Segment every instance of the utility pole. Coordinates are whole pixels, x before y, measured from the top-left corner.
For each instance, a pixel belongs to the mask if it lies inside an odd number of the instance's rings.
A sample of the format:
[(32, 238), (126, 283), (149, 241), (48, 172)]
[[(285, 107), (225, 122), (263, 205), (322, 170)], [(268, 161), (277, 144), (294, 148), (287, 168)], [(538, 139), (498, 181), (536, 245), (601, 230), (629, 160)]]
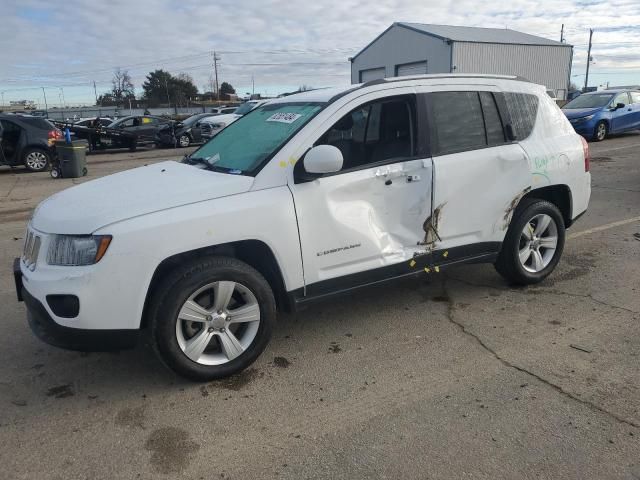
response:
[(48, 114), (48, 108), (45, 89), (44, 87), (41, 87), (43, 92), (44, 99), (45, 105), (45, 110)]
[(65, 100), (63, 87), (60, 87), (62, 102), (63, 104), (63, 108), (66, 108), (66, 102)]
[(96, 106), (98, 106), (98, 99), (96, 86), (96, 82), (94, 81), (93, 80), (94, 93), (96, 102)]
[(563, 23), (561, 29), (560, 42), (563, 43), (564, 43), (564, 25)]
[(216, 98), (219, 102), (220, 98), (219, 93), (218, 76), (217, 63), (220, 59), (217, 55), (215, 51), (213, 53), (214, 70), (215, 80), (215, 86)]
[(591, 59), (592, 37), (593, 33), (593, 29), (590, 29), (588, 50), (587, 57), (587, 61), (585, 79), (584, 87), (583, 92), (586, 91), (588, 83), (589, 70)]
[(4, 107), (4, 91), (0, 92), (1, 93), (2, 101), (2, 102), (1, 106)]

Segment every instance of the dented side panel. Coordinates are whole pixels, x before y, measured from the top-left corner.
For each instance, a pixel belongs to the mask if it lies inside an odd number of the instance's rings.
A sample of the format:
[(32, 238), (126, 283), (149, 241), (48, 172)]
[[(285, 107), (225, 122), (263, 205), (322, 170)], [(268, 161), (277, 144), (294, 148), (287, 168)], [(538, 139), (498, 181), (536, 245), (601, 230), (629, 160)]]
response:
[(408, 261), (418, 252), (423, 251), (424, 232), (423, 227), (425, 220), (431, 213), (431, 189), (432, 167), (430, 159), (418, 159), (331, 176), (292, 186), (298, 218), (305, 274), (305, 283), (307, 284)]
[(531, 188), (531, 178), (527, 156), (518, 143), (434, 157), (434, 217), (437, 221), (430, 228), (436, 231), (430, 236), (436, 240), (432, 248), (446, 248), (483, 242), (502, 241), (505, 235), (513, 212), (519, 201)]

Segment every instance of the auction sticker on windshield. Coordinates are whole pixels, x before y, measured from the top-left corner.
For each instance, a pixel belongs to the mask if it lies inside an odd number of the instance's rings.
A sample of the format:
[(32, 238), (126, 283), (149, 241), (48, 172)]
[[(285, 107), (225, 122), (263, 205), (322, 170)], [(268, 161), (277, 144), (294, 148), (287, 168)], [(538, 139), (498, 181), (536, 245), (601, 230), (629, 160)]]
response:
[(294, 122), (302, 116), (301, 114), (293, 113), (280, 112), (274, 114), (265, 120), (268, 122), (277, 122), (290, 124)]

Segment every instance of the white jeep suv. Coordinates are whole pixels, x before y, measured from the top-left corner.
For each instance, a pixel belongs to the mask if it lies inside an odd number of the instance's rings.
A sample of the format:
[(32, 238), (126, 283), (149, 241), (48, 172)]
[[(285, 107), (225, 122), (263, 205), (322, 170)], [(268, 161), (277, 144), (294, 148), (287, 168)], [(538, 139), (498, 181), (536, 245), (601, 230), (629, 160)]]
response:
[(312, 301), (398, 277), (433, 274), (452, 264), (490, 262), (512, 284), (540, 283), (556, 267), (563, 249), (566, 229), (587, 209), (590, 193), (588, 147), (543, 88), (514, 77), (478, 75), (429, 75), (379, 80), (347, 88), (316, 90), (268, 102), (236, 121), (181, 163), (169, 161), (130, 170), (72, 187), (41, 202), (28, 225), (24, 253), (14, 266), (18, 294), (27, 304), (29, 325), (43, 341), (66, 348), (103, 350), (133, 345), (141, 332), (147, 332), (161, 359), (179, 374), (199, 381), (228, 376), (250, 365), (266, 347), (279, 309), (294, 310)]

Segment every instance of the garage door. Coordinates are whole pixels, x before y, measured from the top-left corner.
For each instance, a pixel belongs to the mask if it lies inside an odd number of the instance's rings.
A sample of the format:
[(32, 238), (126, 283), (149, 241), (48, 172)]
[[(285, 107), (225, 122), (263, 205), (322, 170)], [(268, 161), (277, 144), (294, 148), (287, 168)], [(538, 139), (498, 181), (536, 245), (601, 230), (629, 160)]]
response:
[(404, 76), (426, 74), (427, 72), (427, 64), (426, 60), (421, 62), (417, 62), (402, 64), (396, 66), (396, 76)]
[(385, 77), (385, 70), (384, 66), (379, 68), (360, 70), (360, 82), (364, 83), (372, 80), (376, 80), (381, 79)]

